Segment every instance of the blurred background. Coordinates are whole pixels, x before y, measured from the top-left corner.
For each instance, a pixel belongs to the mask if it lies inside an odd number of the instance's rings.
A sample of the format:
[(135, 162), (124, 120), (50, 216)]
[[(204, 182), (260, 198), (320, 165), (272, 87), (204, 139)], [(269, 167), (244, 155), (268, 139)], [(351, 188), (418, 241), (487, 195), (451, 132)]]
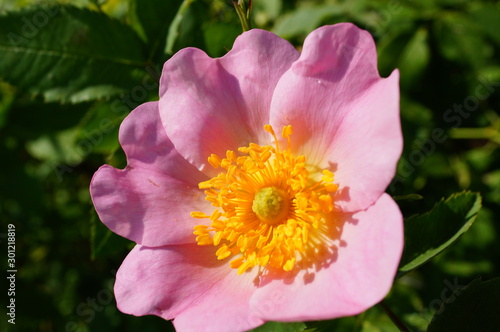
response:
[[(121, 168), (126, 164), (117, 139), (119, 124), (130, 111), (141, 103), (158, 98), (158, 80), (164, 61), (181, 48), (194, 45), (214, 57), (225, 55), (242, 29), (230, 0), (112, 0), (38, 1), (0, 0), (0, 244), (2, 257), (7, 257), (7, 224), (14, 224), (16, 234), (16, 325), (7, 324), (5, 309), (8, 299), (2, 295), (0, 331), (173, 331), (170, 323), (154, 316), (136, 317), (123, 314), (117, 310), (112, 290), (115, 272), (134, 244), (110, 232), (100, 222), (93, 209), (88, 190), (90, 179), (99, 166), (105, 163)], [(381, 76), (387, 76), (397, 67), (401, 73), (401, 109), (405, 146), (397, 176), (387, 191), (394, 196), (418, 193), (424, 199), (398, 201), (405, 216), (427, 211), (442, 198), (461, 190), (481, 192), (483, 207), (471, 228), (454, 245), (425, 265), (396, 282), (386, 302), (412, 331), (425, 331), (448, 285), (465, 285), (479, 277), (485, 280), (500, 276), (500, 168), (500, 117), (500, 6), (498, 1), (433, 0), (349, 1), (253, 0), (253, 27), (270, 30), (300, 47), (306, 35), (319, 26), (348, 21), (368, 30), (376, 40)], [(398, 331), (379, 306), (360, 315), (308, 326), (315, 330), (364, 331)], [(7, 258), (1, 260), (7, 271)]]

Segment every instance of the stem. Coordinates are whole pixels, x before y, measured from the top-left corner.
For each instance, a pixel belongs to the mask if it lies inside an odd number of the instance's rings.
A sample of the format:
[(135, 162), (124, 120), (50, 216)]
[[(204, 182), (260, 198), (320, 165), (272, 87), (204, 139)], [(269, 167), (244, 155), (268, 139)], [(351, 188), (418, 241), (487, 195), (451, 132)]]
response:
[(239, 0), (238, 2), (234, 1), (233, 0), (233, 4), (240, 20), (242, 27), (243, 32), (250, 30), (251, 26), (251, 22), (250, 15), (252, 7), (252, 1), (250, 0), (248, 5), (247, 5), (245, 0)]
[(411, 332), (411, 331), (399, 318), (390, 308), (384, 301), (380, 301), (379, 304), (385, 312), (387, 315), (398, 328), (401, 332)]
[(393, 199), (397, 201), (400, 200), (420, 200), (424, 197), (418, 194), (406, 194), (408, 195), (393, 196)]
[(498, 133), (493, 127), (486, 127), (484, 128), (454, 128), (449, 131), (450, 137), (457, 139), (491, 139), (495, 137)]

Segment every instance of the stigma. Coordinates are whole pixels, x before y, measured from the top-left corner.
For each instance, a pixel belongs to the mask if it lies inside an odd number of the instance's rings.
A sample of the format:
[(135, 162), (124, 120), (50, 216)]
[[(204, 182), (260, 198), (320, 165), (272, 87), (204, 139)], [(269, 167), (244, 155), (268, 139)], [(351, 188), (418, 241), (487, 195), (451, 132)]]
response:
[(290, 199), (284, 191), (275, 187), (265, 187), (255, 194), (252, 204), (252, 211), (254, 212), (258, 219), (271, 225), (280, 223), (288, 214), (288, 210), (290, 205)]

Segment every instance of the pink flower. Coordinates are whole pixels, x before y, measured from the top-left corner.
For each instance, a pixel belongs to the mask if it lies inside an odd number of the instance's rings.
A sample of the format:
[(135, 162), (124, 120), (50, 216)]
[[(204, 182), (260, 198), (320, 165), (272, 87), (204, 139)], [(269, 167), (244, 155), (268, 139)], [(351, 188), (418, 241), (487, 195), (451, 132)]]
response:
[(150, 314), (172, 320), (178, 331), (241, 331), (251, 329), (268, 321), (296, 321), (328, 319), (360, 313), (381, 300), (391, 288), (403, 247), (402, 217), (397, 205), (384, 191), (393, 177), (402, 146), (399, 112), (398, 71), (384, 79), (378, 75), (375, 45), (369, 33), (348, 23), (318, 28), (308, 36), (300, 54), (290, 43), (267, 31), (253, 30), (243, 33), (225, 57), (212, 59), (199, 49), (189, 48), (180, 51), (165, 64), (160, 86), (160, 101), (140, 105), (122, 123), (119, 138), (128, 160), (128, 166), (123, 171), (104, 164), (94, 175), (90, 188), (93, 202), (101, 220), (114, 232), (137, 243), (118, 271), (115, 286), (116, 303), (122, 312), (140, 316)]

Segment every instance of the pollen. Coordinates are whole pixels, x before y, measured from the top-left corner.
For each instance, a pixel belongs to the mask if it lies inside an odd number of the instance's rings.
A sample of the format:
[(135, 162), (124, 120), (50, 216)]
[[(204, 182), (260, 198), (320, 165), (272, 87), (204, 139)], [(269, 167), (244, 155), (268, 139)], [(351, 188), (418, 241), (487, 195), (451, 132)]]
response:
[(230, 266), (241, 274), (254, 267), (283, 271), (291, 271), (297, 268), (303, 268), (312, 261), (321, 256), (322, 246), (325, 236), (321, 231), (325, 229), (326, 215), (336, 210), (332, 194), (339, 188), (334, 182), (334, 175), (329, 169), (320, 170), (312, 165), (308, 165), (305, 155), (295, 155), (291, 150), (292, 126), (285, 126), (282, 130), (282, 136), (285, 141), (286, 148), (282, 148), (274, 130), (271, 125), (265, 125), (263, 129), (273, 137), (274, 145), (259, 145), (254, 143), (238, 148), (238, 152), (227, 151), (224, 159), (212, 153), (208, 159), (209, 164), (222, 172), (209, 180), (199, 183), (199, 188), (204, 190), (206, 200), (210, 202), (214, 208), (211, 215), (196, 211), (191, 212), (192, 217), (198, 219), (210, 218), (210, 226), (198, 225), (193, 228), (198, 245), (212, 245), (217, 247), (215, 255), (218, 260), (231, 259)]

